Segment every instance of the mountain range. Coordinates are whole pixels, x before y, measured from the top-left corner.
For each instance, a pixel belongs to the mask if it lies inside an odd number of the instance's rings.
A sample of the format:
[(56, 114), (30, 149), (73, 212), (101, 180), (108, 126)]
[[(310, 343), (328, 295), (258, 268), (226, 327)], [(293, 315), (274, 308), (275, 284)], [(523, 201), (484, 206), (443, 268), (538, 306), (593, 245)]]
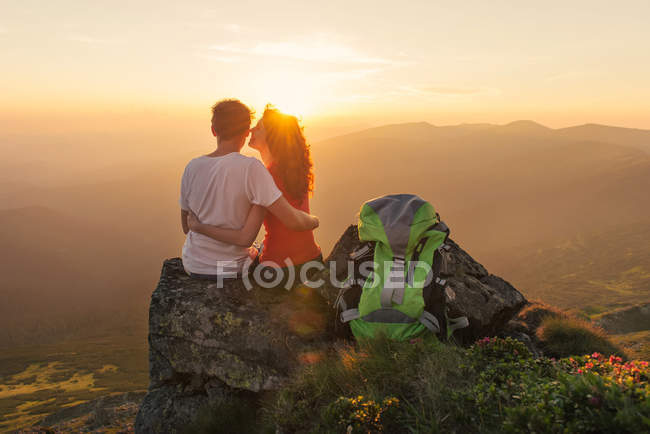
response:
[[(550, 300), (564, 307), (590, 310), (630, 303), (637, 297), (646, 298), (650, 265), (646, 249), (649, 244), (650, 131), (590, 125), (553, 130), (531, 121), (517, 121), (506, 125), (474, 124), (435, 126), (424, 122), (381, 126), (313, 143), (316, 184), (311, 210), (322, 219), (316, 237), (326, 255), (338, 235), (352, 222), (363, 201), (388, 193), (413, 192), (430, 201), (451, 229), (453, 238), (463, 243), (471, 254), (530, 297)], [(18, 168), (7, 161), (0, 164), (7, 178), (0, 189), (4, 209), (0, 211), (3, 286), (1, 290), (4, 324), (12, 317), (11, 328), (20, 328), (17, 317), (46, 318), (54, 312), (133, 309), (144, 317), (148, 298), (158, 276), (163, 257), (179, 256), (183, 238), (179, 223), (177, 199), (182, 168), (190, 158), (212, 149), (195, 145), (155, 157), (155, 162), (123, 165), (104, 160), (95, 174), (89, 155), (78, 155), (83, 164), (83, 175), (73, 176), (74, 165), (65, 165), (66, 179), (76, 179), (63, 185), (34, 182), (35, 177), (20, 177), (21, 170), (44, 170), (43, 165)], [(611, 283), (630, 270), (634, 281), (632, 293), (611, 290), (612, 286), (587, 284), (600, 294), (597, 300), (587, 297), (563, 297), (569, 286), (600, 279)], [(577, 238), (584, 241), (581, 249), (560, 249)], [(600, 252), (607, 252), (611, 261), (593, 258)], [(52, 164), (47, 179), (55, 177), (58, 165)], [(565, 278), (571, 269), (580, 270), (573, 280)], [(631, 250), (621, 250), (621, 239)], [(564, 272), (556, 272), (560, 261)], [(116, 154), (129, 151), (116, 148)]]

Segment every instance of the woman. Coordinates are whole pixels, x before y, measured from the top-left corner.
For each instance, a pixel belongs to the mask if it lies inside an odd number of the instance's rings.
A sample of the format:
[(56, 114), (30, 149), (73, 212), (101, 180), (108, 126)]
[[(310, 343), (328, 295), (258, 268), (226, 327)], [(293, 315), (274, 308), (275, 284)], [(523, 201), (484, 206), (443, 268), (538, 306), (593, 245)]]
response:
[[(298, 209), (309, 213), (309, 197), (313, 190), (313, 165), (310, 154), (310, 150), (296, 116), (287, 115), (268, 105), (262, 117), (251, 131), (250, 147), (259, 151), (265, 165), (271, 174), (277, 186), (291, 205)], [(200, 223), (196, 217), (191, 215), (188, 221), (191, 230), (220, 241), (238, 245), (249, 246), (256, 236), (263, 221), (266, 233), (261, 251), (254, 251), (253, 255), (258, 256), (261, 264), (275, 270), (295, 265), (297, 278), (302, 265), (315, 261), (322, 261), (321, 249), (314, 240), (313, 231), (296, 232), (287, 228), (274, 215), (267, 213), (265, 208), (256, 205), (252, 207), (242, 229), (238, 230), (225, 229)], [(258, 273), (263, 276), (268, 273)]]

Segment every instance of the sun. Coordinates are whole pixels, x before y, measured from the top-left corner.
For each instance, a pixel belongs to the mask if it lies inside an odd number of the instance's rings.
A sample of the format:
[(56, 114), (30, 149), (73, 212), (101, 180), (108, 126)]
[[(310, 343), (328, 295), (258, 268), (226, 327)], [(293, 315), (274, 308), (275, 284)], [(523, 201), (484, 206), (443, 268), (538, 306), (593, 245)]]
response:
[(302, 118), (310, 113), (311, 105), (302, 95), (294, 95), (282, 94), (272, 97), (268, 102), (284, 113), (293, 115), (299, 118)]
[(313, 115), (316, 110), (317, 102), (318, 98), (317, 87), (313, 82), (303, 76), (298, 75), (294, 73), (284, 71), (275, 73), (266, 73), (255, 85), (255, 99), (262, 110), (266, 104), (271, 104), (283, 112), (289, 114), (302, 118), (306, 116)]

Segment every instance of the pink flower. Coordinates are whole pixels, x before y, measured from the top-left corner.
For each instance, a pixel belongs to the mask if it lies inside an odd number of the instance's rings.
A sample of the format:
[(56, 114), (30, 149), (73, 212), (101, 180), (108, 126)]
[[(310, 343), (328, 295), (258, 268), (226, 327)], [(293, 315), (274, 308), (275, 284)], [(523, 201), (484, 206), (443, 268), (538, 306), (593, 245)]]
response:
[(609, 363), (613, 364), (616, 363), (620, 363), (622, 362), (622, 358), (620, 357), (611, 355), (609, 359)]

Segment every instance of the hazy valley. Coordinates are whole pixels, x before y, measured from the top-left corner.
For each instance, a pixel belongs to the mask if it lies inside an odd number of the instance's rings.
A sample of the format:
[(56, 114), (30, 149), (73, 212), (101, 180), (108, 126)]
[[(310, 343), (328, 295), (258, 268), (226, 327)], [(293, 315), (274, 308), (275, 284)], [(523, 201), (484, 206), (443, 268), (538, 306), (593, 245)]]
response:
[[(387, 125), (312, 143), (317, 182), (311, 209), (322, 221), (316, 237), (326, 255), (367, 198), (400, 192), (416, 193), (433, 203), (459, 242), (478, 260), (516, 286), (526, 297), (594, 316), (650, 300), (650, 131), (590, 125), (553, 130), (527, 120), (504, 125), (473, 124), (438, 127), (425, 123)], [(123, 334), (128, 365), (117, 367), (117, 373), (146, 371), (146, 323), (148, 298), (155, 285), (163, 258), (179, 256), (183, 240), (177, 204), (180, 176), (188, 159), (210, 151), (215, 142), (193, 130), (186, 135), (181, 131), (127, 141), (123, 137), (102, 137), (95, 144), (89, 136), (62, 155), (56, 151), (63, 139), (48, 142), (46, 138), (2, 137), (3, 149), (38, 155), (35, 160), (1, 161), (0, 213), (3, 285), (0, 289), (0, 347), (7, 349), (0, 360), (2, 383), (9, 384), (32, 363), (44, 370), (57, 357), (51, 356), (36, 360), (28, 346), (45, 342), (66, 361), (76, 350), (66, 343), (104, 336), (110, 340), (103, 351), (112, 352)], [(95, 393), (55, 402), (61, 405), (101, 394), (112, 387), (106, 378), (114, 378), (114, 390), (136, 389), (138, 385), (106, 370), (96, 362), (76, 365), (81, 374), (95, 373)], [(14, 408), (22, 401), (49, 399), (25, 388), (25, 395), (6, 389), (0, 400), (1, 408)], [(17, 415), (39, 414), (36, 406)], [(146, 375), (139, 377), (146, 388)]]

